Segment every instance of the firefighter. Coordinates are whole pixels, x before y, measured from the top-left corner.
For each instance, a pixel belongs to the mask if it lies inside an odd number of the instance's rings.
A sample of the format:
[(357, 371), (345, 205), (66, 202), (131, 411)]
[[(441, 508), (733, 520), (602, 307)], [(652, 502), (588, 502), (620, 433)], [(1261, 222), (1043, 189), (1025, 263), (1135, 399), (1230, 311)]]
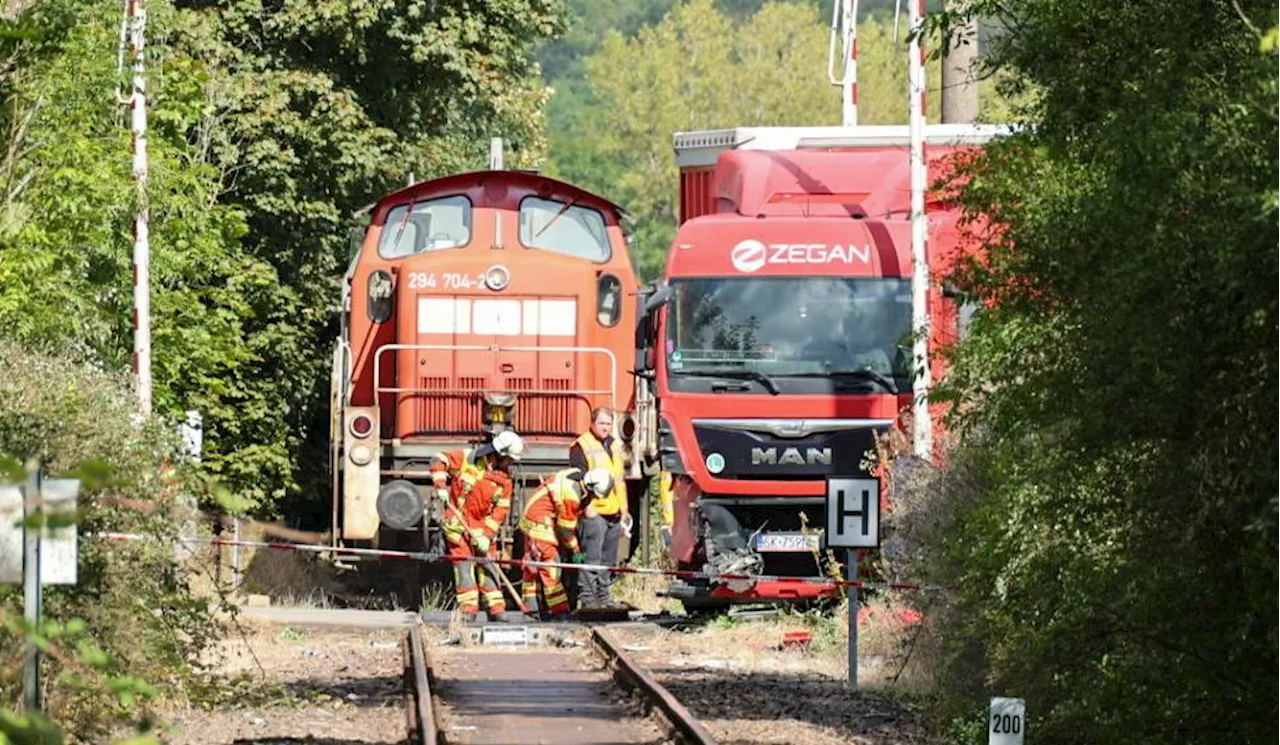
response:
[[(463, 457), (450, 484), (444, 522), (444, 530), (449, 555), (454, 561), (456, 603), (466, 622), (474, 620), (479, 611), (479, 594), (483, 593), (489, 619), (500, 622), (505, 611), (505, 598), (494, 573), (500, 571), (496, 564), (478, 565), (464, 559), (484, 557), (498, 559), (497, 533), (509, 512), (513, 486), (509, 474), (510, 467), (524, 452), (524, 441), (513, 432), (505, 431), (496, 436), (492, 442), (479, 446), (467, 457)], [(453, 463), (453, 458), (444, 458), (443, 462)], [(433, 472), (433, 483), (438, 483)]]
[[(612, 435), (613, 413), (607, 408), (600, 407), (592, 410), (592, 427), (580, 436), (570, 448), (569, 455), (570, 465), (584, 472), (595, 469), (606, 469), (613, 478), (613, 491), (601, 498), (594, 498), (584, 508), (580, 531), (587, 564), (617, 565), (620, 534), (625, 530), (629, 533), (631, 521), (623, 472), (623, 454), (622, 443)], [(584, 607), (617, 607), (609, 594), (613, 579), (610, 572), (600, 571), (579, 571), (579, 585)]]
[[(560, 559), (561, 549), (569, 554), (573, 563), (582, 563), (585, 558), (577, 537), (577, 523), (584, 497), (609, 495), (613, 488), (613, 477), (606, 469), (597, 469), (584, 473), (575, 467), (558, 472), (544, 482), (527, 501), (520, 523), (520, 529), (525, 535), (526, 561), (554, 562)], [(540, 582), (552, 621), (563, 619), (569, 613), (569, 603), (559, 567), (526, 567), (523, 571), (523, 600), (529, 613), (536, 616), (539, 608), (538, 591)]]

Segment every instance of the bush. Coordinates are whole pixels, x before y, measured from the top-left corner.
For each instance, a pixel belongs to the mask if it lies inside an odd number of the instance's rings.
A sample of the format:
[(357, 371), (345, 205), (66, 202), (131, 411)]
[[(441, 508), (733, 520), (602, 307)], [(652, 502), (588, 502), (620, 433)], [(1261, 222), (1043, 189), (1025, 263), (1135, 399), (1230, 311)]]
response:
[[(45, 660), (46, 712), (76, 740), (98, 739), (124, 719), (145, 722), (145, 711), (136, 705), (135, 692), (152, 693), (142, 681), (152, 682), (158, 695), (180, 696), (202, 673), (196, 658), (217, 636), (207, 604), (193, 596), (175, 565), (172, 540), (177, 534), (172, 511), (180, 494), (199, 485), (173, 458), (176, 438), (155, 423), (135, 428), (132, 418), (133, 398), (126, 378), (99, 371), (56, 354), (36, 352), (0, 339), (0, 452), (21, 459), (40, 458), (47, 473), (55, 475), (88, 465), (106, 478), (85, 476), (80, 494), (78, 585), (45, 587), (44, 617), (84, 632), (69, 640), (82, 654), (50, 654)], [(11, 621), (0, 635), (0, 659), (20, 660), (24, 641), (19, 623)], [(21, 617), (21, 587), (0, 587), (0, 611), (10, 620)], [(15, 680), (0, 678), (0, 710), (17, 708), (22, 690)], [(157, 540), (121, 543), (95, 540), (88, 534), (108, 531), (142, 533)], [(11, 675), (22, 667), (7, 664), (0, 675)]]

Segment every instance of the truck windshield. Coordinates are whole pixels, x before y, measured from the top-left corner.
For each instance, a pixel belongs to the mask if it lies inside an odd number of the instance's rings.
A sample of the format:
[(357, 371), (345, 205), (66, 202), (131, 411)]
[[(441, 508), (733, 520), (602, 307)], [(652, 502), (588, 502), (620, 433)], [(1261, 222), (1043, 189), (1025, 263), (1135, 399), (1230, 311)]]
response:
[(831, 375), (870, 370), (894, 380), (900, 389), (910, 389), (910, 280), (896, 278), (785, 277), (677, 279), (672, 282), (674, 294), (669, 310), (665, 348), (668, 370), (673, 374), (698, 374), (751, 369), (772, 377)]

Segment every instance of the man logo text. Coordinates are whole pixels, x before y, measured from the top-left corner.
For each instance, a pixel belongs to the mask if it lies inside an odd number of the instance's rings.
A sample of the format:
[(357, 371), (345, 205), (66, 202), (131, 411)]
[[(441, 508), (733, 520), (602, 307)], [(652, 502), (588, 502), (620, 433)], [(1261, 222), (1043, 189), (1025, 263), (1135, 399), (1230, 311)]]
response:
[(798, 465), (830, 465), (832, 461), (831, 448), (806, 448), (803, 456), (798, 448), (785, 448), (779, 457), (777, 448), (752, 448), (751, 455), (752, 465), (783, 465), (787, 464)]

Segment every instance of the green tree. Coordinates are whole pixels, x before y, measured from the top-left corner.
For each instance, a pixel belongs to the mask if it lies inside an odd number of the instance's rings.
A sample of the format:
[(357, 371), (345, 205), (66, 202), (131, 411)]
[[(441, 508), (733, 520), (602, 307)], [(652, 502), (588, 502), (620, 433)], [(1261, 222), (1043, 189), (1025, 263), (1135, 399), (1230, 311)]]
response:
[[(585, 65), (590, 94), (574, 89), (572, 95), (583, 103), (573, 118), (566, 117), (553, 146), (553, 172), (617, 200), (637, 215), (638, 266), (644, 277), (659, 275), (677, 220), (678, 183), (671, 139), (674, 132), (737, 126), (807, 126), (840, 124), (840, 93), (827, 79), (829, 23), (812, 3), (767, 3), (742, 22), (719, 10), (713, 0), (693, 0), (675, 7), (658, 25), (642, 27), (633, 39), (612, 32)], [(907, 113), (905, 33), (895, 46), (890, 27), (873, 18), (860, 23), (859, 56), (859, 121), (866, 124), (905, 122)], [(940, 67), (931, 62), (928, 73), (936, 91)]]
[(1013, 5), (977, 2), (974, 10), (998, 15), (1012, 31), (993, 47), (992, 61), (1013, 88), (1036, 88), (1027, 119), (1036, 126), (996, 144), (967, 169), (966, 209), (991, 221), (973, 225), (984, 248), (954, 277), (984, 308), (958, 351), (950, 381), (960, 439), (925, 521), (944, 518), (925, 551), (928, 578), (953, 589), (933, 613), (946, 656), (944, 688), (977, 711), (988, 694), (1025, 696), (1036, 740), (1049, 743), (1264, 743), (1277, 738), (1277, 327), (1277, 91), (1275, 50), (1260, 51), (1260, 30), (1275, 25), (1275, 7), (1253, 2), (1025, 0)]
[(407, 0), (375, 4), (326, 0), (269, 12), (252, 0), (182, 2), (172, 46), (201, 63), (199, 82), (206, 101), (197, 130), (206, 144), (199, 156), (221, 173), (220, 202), (238, 205), (248, 226), (243, 240), (250, 255), (274, 269), (280, 286), (248, 322), (255, 345), (248, 395), (212, 427), (214, 452), (229, 455), (212, 466), (240, 491), (269, 506), (290, 498), (290, 513), (314, 506), (313, 514), (327, 513), (320, 499), (327, 444), (328, 371), (342, 271), (348, 258), (346, 232), (351, 213), (413, 176), (419, 179), (484, 166), (491, 135), (505, 138), (513, 166), (533, 166), (545, 146), (542, 113), (548, 94), (530, 57), (535, 42), (562, 29), (560, 4), (551, 0), (503, 0), (489, 3), (445, 2), (428, 7)]

